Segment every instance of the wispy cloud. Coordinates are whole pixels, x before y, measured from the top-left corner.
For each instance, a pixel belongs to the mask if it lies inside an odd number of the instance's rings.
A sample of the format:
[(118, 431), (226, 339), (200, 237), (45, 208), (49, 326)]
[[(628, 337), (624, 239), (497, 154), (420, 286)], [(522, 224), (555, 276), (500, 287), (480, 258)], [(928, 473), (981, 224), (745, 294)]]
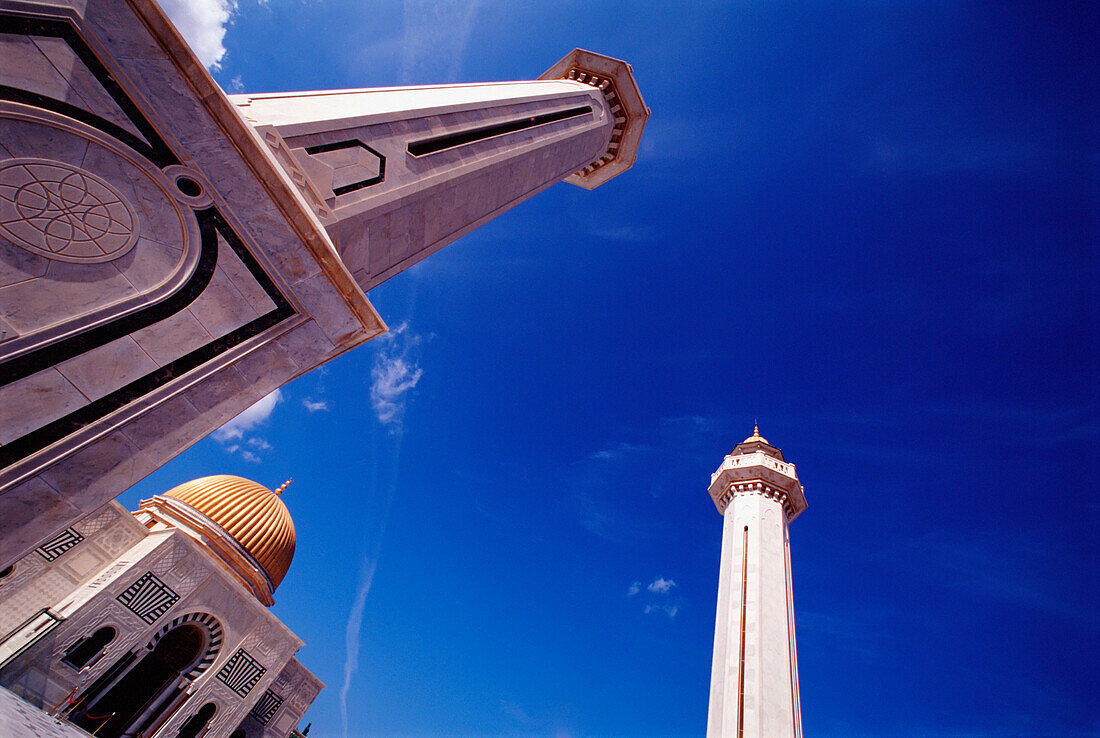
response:
[(593, 235), (599, 238), (611, 241), (638, 243), (653, 240), (656, 236), (656, 232), (652, 227), (624, 225), (620, 226), (606, 226), (593, 229)]
[(247, 432), (264, 423), (269, 419), (276, 406), (282, 399), (282, 393), (280, 389), (276, 389), (252, 405), (213, 433), (213, 437), (218, 441), (225, 442), (237, 439), (242, 439)]
[[(646, 601), (642, 608), (643, 613), (647, 615), (656, 614), (663, 615), (671, 619), (675, 618), (681, 607), (680, 599), (671, 597), (672, 590), (677, 586), (675, 581), (659, 575), (643, 588), (648, 593), (640, 598)], [(636, 580), (627, 588), (627, 597), (635, 597), (643, 593), (642, 581)]]
[(440, 83), (456, 81), (461, 73), (466, 47), (474, 26), (480, 2), (476, 0), (405, 0), (404, 7), (405, 34), (401, 49), (402, 56), (401, 81), (406, 84)]
[(259, 452), (271, 450), (272, 446), (265, 438), (248, 435), (255, 429), (267, 423), (276, 407), (284, 399), (281, 390), (277, 389), (261, 399), (217, 430), (212, 435), (213, 439), (222, 444), (227, 453), (239, 455), (243, 459), (251, 463), (261, 463)]
[(417, 385), (423, 373), (415, 357), (416, 349), (422, 341), (421, 337), (409, 332), (407, 323), (402, 323), (378, 340), (379, 350), (371, 370), (371, 386), (370, 393), (371, 403), (379, 421), (396, 432), (400, 431), (404, 412), (406, 395)]
[(224, 41), (226, 27), (237, 8), (236, 0), (161, 0), (160, 5), (203, 64), (213, 70), (217, 70), (226, 52)]
[(501, 711), (512, 718), (517, 722), (525, 726), (532, 726), (535, 722), (520, 704), (508, 700), (500, 699), (500, 705)]
[(668, 594), (676, 585), (675, 581), (661, 577), (659, 577), (647, 585), (647, 590), (652, 593), (663, 594)]
[(339, 700), (344, 738), (348, 738), (349, 732), (348, 709), (348, 698), (353, 678), (357, 670), (361, 643), (361, 628), (366, 603), (371, 587), (376, 567), (376, 560), (370, 559), (363, 562), (357, 591), (350, 610), (345, 630), (345, 661), (343, 673), (343, 680), (339, 694)]
[(314, 400), (308, 397), (302, 400), (302, 406), (311, 413), (322, 411), (328, 411), (330, 408), (327, 400)]
[(592, 453), (587, 457), (591, 460), (610, 460), (618, 458), (628, 454), (646, 452), (652, 450), (650, 446), (643, 444), (635, 444), (624, 442), (613, 444)]
[(664, 614), (670, 619), (674, 619), (680, 609), (677, 605), (656, 603), (658, 604), (647, 604), (644, 609), (644, 614)]

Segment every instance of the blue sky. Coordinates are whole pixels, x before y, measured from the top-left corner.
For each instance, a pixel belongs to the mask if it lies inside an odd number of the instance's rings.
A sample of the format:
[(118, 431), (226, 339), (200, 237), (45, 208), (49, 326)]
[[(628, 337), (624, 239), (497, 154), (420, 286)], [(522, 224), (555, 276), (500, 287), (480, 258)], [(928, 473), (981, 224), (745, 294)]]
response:
[(273, 487), (293, 476), (285, 498), (297, 524), (299, 549), (273, 610), (308, 643), (298, 657), (329, 685), (308, 714), (317, 736), (689, 736), (705, 731), (721, 522), (706, 492), (710, 472), (754, 424), (798, 466), (810, 507), (791, 528), (803, 721), (809, 736), (1100, 736), (1095, 693), (1100, 640), (1096, 478), (1098, 470), (1098, 116), (1100, 6), (1095, 3), (840, 2), (620, 3), (241, 1), (227, 15), (207, 0), (174, 14), (226, 90), (266, 91), (533, 78), (576, 45), (628, 60), (652, 112), (636, 167), (593, 192), (559, 184), (369, 293), (393, 331), (298, 381), (122, 495), (127, 506), (197, 475), (235, 472)]

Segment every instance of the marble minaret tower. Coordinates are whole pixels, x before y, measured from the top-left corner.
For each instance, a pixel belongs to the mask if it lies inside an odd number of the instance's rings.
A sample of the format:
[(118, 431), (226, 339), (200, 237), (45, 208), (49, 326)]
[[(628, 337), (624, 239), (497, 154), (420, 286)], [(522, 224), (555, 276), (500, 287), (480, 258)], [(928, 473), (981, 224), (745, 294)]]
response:
[(708, 737), (771, 738), (782, 736), (802, 737), (788, 526), (807, 506), (794, 466), (754, 428), (754, 434), (735, 447), (712, 476), (709, 491), (724, 521), (707, 733)]

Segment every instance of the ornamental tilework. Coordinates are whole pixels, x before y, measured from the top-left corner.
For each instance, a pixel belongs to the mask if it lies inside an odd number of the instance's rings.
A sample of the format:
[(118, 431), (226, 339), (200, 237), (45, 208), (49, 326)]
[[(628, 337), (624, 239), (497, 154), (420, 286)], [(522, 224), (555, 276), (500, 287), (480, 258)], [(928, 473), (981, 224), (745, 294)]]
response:
[(152, 623), (171, 608), (179, 599), (179, 595), (166, 585), (155, 575), (151, 572), (147, 572), (119, 595), (116, 599), (148, 623)]
[(283, 703), (284, 699), (270, 690), (267, 690), (254, 705), (249, 714), (255, 718), (262, 725), (267, 725)]
[(266, 673), (267, 669), (254, 659), (243, 649), (238, 649), (236, 653), (229, 659), (218, 673), (217, 678), (223, 682), (239, 696), (244, 698), (262, 677)]
[(79, 533), (73, 528), (68, 528), (35, 550), (45, 561), (53, 561), (55, 560), (84, 540), (84, 536)]

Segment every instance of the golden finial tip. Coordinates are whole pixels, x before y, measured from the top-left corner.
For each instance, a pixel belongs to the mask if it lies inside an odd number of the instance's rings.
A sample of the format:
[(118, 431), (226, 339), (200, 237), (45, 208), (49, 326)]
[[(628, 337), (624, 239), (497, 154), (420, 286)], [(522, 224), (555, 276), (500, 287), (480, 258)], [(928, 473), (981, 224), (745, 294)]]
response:
[(742, 443), (758, 442), (762, 442), (768, 444), (769, 442), (759, 434), (758, 424), (754, 423), (754, 428), (753, 435), (745, 439)]
[(289, 486), (293, 480), (292, 479), (288, 479), (274, 491), (276, 495), (281, 495)]

